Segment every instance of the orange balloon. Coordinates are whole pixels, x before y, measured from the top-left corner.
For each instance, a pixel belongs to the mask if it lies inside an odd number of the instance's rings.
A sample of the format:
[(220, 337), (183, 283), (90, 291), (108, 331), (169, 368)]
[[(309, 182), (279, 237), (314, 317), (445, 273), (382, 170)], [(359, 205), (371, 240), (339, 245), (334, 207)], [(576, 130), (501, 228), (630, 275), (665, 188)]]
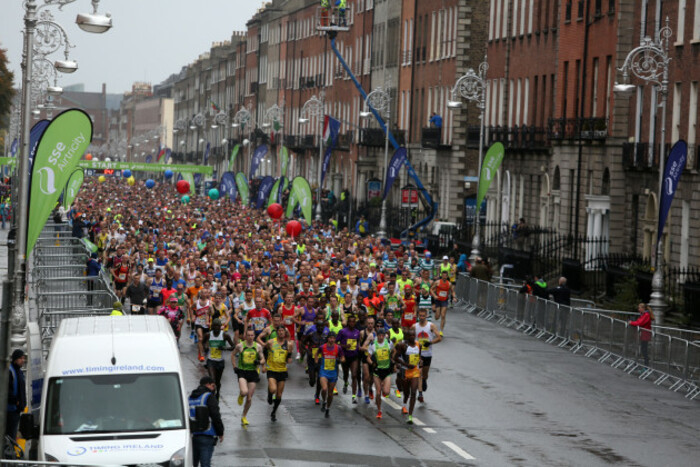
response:
[(85, 155), (85, 160), (89, 161), (92, 160), (93, 157), (92, 154), (89, 153)]

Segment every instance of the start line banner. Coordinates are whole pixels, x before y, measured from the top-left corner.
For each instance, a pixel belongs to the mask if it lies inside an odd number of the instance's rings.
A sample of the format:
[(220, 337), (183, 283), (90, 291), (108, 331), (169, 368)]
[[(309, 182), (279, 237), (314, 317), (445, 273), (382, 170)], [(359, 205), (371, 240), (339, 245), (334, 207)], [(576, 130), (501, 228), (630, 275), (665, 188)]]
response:
[(197, 173), (211, 176), (213, 173), (213, 166), (192, 165), (182, 164), (183, 165), (173, 164), (135, 163), (96, 161), (81, 160), (77, 166), (86, 169), (106, 169), (123, 170), (127, 169), (132, 171), (151, 172), (163, 172), (169, 169), (175, 172), (196, 174)]

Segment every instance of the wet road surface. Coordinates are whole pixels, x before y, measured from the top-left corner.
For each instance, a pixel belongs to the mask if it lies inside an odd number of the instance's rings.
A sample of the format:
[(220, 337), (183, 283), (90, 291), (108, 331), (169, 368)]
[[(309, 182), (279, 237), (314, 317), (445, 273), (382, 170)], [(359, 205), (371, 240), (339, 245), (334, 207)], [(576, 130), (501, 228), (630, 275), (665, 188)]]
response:
[[(700, 404), (609, 367), (465, 313), (451, 309), (444, 341), (436, 346), (425, 404), (416, 404), (413, 426), (408, 426), (393, 393), (383, 406), (384, 419), (377, 421), (375, 403), (351, 405), (350, 396), (341, 394), (333, 401), (330, 419), (325, 419), (313, 400), (314, 394), (301, 365), (293, 362), (276, 422), (269, 421), (270, 407), (266, 402), (267, 383), (261, 377), (248, 418), (250, 425), (244, 428), (240, 423), (241, 407), (237, 405), (238, 389), (229, 359), (223, 377), (221, 408), (226, 430), (225, 441), (215, 449), (214, 466), (250, 465), (255, 466), (355, 465), (389, 466), (510, 465), (595, 466), (599, 465), (682, 466), (696, 465), (700, 455)], [(194, 388), (205, 370), (197, 360), (197, 349), (186, 335), (180, 341), (187, 390)]]

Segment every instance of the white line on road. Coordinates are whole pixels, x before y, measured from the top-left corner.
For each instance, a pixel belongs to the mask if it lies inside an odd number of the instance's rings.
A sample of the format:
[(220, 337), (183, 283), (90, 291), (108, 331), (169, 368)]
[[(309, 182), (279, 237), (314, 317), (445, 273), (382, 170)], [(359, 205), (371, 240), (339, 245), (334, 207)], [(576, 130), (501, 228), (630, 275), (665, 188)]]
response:
[(382, 399), (383, 403), (384, 403), (397, 410), (401, 410), (401, 406), (396, 403), (392, 400), (388, 398), (384, 398)]
[(423, 430), (428, 433), (431, 434), (435, 434), (437, 433), (434, 429), (426, 427), (424, 427)]
[(475, 458), (451, 441), (443, 441), (443, 444), (450, 448), (451, 449), (456, 453), (462, 457), (467, 460), (475, 460)]

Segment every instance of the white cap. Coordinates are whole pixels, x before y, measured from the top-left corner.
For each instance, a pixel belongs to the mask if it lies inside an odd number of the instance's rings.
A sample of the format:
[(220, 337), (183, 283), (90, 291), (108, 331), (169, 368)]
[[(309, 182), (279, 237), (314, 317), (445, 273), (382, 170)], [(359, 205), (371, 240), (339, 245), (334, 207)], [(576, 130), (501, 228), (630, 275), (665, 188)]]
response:
[(443, 258), (441, 259), (445, 260), (449, 260), (448, 256), (443, 256)]

